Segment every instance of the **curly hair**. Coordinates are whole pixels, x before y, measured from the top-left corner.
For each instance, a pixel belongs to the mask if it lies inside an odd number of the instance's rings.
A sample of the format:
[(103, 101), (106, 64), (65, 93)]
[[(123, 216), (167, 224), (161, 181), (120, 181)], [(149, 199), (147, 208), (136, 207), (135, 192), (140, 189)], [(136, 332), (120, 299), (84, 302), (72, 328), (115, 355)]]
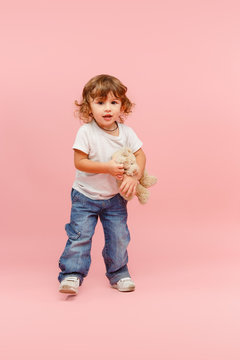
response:
[(74, 116), (76, 116), (85, 123), (91, 122), (93, 118), (91, 111), (90, 101), (91, 97), (94, 100), (97, 96), (105, 100), (107, 97), (108, 93), (113, 93), (115, 97), (121, 101), (121, 114), (119, 117), (119, 122), (123, 123), (125, 119), (132, 111), (132, 107), (136, 105), (130, 101), (126, 95), (127, 90), (126, 86), (122, 84), (120, 80), (113, 76), (105, 74), (101, 74), (94, 77), (89, 80), (83, 89), (82, 95), (82, 99), (80, 103), (76, 100), (74, 102), (77, 108), (74, 112)]

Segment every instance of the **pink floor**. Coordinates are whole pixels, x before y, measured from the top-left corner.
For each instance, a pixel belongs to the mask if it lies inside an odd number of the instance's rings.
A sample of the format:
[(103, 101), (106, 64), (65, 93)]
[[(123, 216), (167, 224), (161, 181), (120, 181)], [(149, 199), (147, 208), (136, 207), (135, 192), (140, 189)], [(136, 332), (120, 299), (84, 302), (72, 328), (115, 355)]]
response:
[[(23, 359), (65, 359), (69, 358), (92, 359), (117, 359), (212, 360), (240, 360), (239, 334), (240, 330), (240, 298), (239, 229), (232, 227), (214, 227), (198, 228), (176, 227), (172, 229), (166, 226), (159, 233), (158, 244), (152, 240), (152, 257), (150, 251), (146, 251), (146, 267), (143, 266), (143, 249), (133, 242), (129, 248), (129, 268), (137, 286), (135, 292), (121, 293), (110, 287), (104, 273), (104, 266), (100, 251), (102, 244), (100, 229), (96, 235), (92, 250), (92, 263), (88, 276), (84, 281), (77, 296), (70, 296), (58, 293), (57, 266), (58, 255), (51, 248), (43, 260), (33, 253), (16, 254), (12, 250), (12, 264), (2, 275), (1, 285), (1, 325), (2, 350), (4, 360)], [(178, 248), (176, 241), (177, 235), (180, 243)], [(61, 251), (62, 243), (57, 251)]]
[[(1, 146), (1, 232), (0, 271), (1, 277), (0, 360), (129, 360), (240, 360), (240, 173), (239, 160), (240, 108), (239, 104), (240, 76), (239, 66), (240, 60), (240, 2), (236, 0), (160, 1), (156, 0), (86, 1), (13, 0), (1, 2), (1, 120), (0, 142)], [(129, 270), (136, 284), (136, 292), (122, 294), (109, 286), (101, 253), (103, 242), (102, 231), (98, 228), (93, 243), (91, 268), (77, 296), (66, 296), (58, 292), (58, 261), (67, 240), (64, 227), (70, 216), (70, 193), (75, 174), (72, 145), (80, 124), (74, 116), (74, 100), (80, 101), (83, 87), (93, 76), (106, 73), (115, 76), (127, 86), (129, 99), (136, 104), (126, 124), (132, 128), (143, 142), (143, 148), (147, 157), (147, 170), (158, 178), (158, 184), (152, 188), (150, 203), (141, 208), (136, 199), (129, 202), (130, 231), (132, 238), (129, 248)]]

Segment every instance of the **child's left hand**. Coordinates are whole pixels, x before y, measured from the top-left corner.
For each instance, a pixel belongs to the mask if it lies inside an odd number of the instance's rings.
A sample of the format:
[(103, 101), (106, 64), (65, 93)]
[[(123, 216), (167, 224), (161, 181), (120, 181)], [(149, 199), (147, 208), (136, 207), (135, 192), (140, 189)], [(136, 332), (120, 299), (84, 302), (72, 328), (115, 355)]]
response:
[(137, 184), (138, 183), (137, 176), (132, 176), (124, 175), (122, 184), (121, 184), (120, 188), (120, 192), (121, 192), (127, 197), (131, 196), (129, 195), (134, 195), (136, 194), (136, 190)]

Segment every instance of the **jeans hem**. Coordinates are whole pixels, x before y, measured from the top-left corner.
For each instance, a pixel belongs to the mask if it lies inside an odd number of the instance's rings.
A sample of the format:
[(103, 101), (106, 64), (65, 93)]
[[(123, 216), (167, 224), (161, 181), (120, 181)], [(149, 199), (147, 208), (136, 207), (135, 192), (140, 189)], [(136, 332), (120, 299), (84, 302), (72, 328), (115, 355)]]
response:
[(116, 283), (121, 279), (125, 277), (130, 277), (130, 276), (129, 272), (123, 272), (125, 273), (121, 273), (116, 275), (109, 279), (111, 285), (115, 284)]
[(79, 280), (79, 285), (80, 287), (83, 281), (83, 279), (80, 275), (79, 277), (76, 273), (68, 273), (70, 274), (66, 274), (58, 277), (58, 280), (61, 284), (61, 280), (62, 282), (66, 277), (73, 276), (77, 277)]

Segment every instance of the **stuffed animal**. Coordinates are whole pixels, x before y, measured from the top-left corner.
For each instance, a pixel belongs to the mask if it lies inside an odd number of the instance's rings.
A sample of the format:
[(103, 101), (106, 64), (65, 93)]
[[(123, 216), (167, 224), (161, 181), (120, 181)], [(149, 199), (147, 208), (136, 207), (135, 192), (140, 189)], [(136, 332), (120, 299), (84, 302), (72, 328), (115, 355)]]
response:
[[(124, 168), (124, 174), (131, 176), (137, 175), (139, 168), (135, 156), (132, 152), (130, 148), (126, 147), (115, 152), (111, 158), (120, 164), (123, 164)], [(141, 204), (146, 204), (148, 200), (150, 193), (148, 189), (157, 182), (157, 178), (153, 176), (148, 175), (147, 171), (145, 169), (143, 175), (140, 179), (137, 185), (136, 190), (136, 195), (138, 199)], [(133, 197), (133, 195), (127, 197), (124, 194), (120, 193), (123, 198), (130, 201)], [(119, 188), (123, 180), (117, 180)]]

